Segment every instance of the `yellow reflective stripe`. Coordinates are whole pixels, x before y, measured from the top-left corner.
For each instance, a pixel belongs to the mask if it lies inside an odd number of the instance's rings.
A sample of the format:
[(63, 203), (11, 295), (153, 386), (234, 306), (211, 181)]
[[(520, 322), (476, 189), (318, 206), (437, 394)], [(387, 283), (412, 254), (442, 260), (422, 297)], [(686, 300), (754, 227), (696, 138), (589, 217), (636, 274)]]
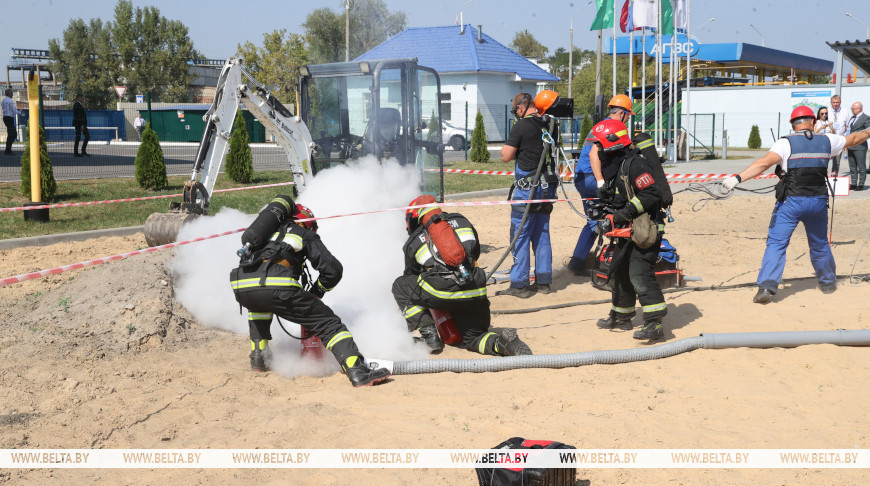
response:
[(644, 211), (643, 205), (636, 195), (630, 201), (635, 207), (637, 209), (638, 213), (643, 213)]
[(474, 236), (474, 231), (469, 228), (463, 228), (455, 230), (455, 231), (461, 242), (468, 241), (474, 241), (475, 237)]
[(357, 364), (359, 357), (355, 355), (354, 356), (348, 357), (345, 361), (345, 369), (349, 369), (354, 367)]
[[(301, 286), (295, 279), (287, 277), (268, 277), (265, 282), (264, 286), (278, 286), (297, 287), (301, 288)], [(260, 286), (260, 278), (251, 278), (247, 279), (243, 279), (234, 281), (231, 281), (231, 287), (235, 290)]]
[(426, 261), (432, 257), (431, 251), (429, 250), (428, 245), (424, 245), (419, 248), (415, 254), (415, 258), (422, 266)]
[(622, 130), (617, 132), (614, 134), (618, 137), (621, 137), (627, 135), (627, 130)]
[(486, 296), (486, 288), (481, 288), (464, 291), (458, 291), (454, 292), (448, 291), (441, 291), (434, 288), (432, 286), (422, 279), (422, 276), (418, 276), (418, 285), (428, 293), (437, 297), (447, 299), (459, 299), (483, 296)]
[(420, 219), (426, 214), (434, 210), (439, 209), (436, 205), (432, 207), (420, 208), (418, 214), (418, 218)]
[(268, 342), (268, 340), (262, 339), (264, 340), (259, 340), (257, 341), (251, 340), (251, 350), (253, 351), (258, 348), (262, 351), (266, 349)]
[(352, 334), (348, 331), (344, 331), (337, 334), (330, 339), (326, 346), (328, 350), (331, 350), (335, 344), (345, 339), (352, 338)]
[(291, 209), (288, 203), (282, 198), (276, 198), (269, 202), (272, 203), (277, 202), (283, 205), (287, 211), (288, 213)]
[(254, 312), (250, 312), (249, 310), (248, 317), (249, 320), (253, 320), (272, 319), (273, 315), (272, 313)]
[(414, 306), (405, 310), (403, 314), (406, 319), (414, 316), (422, 312), (425, 308), (418, 306)]
[(491, 332), (489, 332), (479, 341), (478, 352), (483, 355), (485, 351), (485, 347), (486, 343), (491, 336), (496, 336), (496, 334)]
[(654, 141), (651, 139), (637, 144), (637, 148), (640, 150), (644, 149), (653, 145)]
[(658, 224), (657, 228), (659, 232), (661, 232), (663, 233), (665, 229), (665, 225), (663, 224)]
[(664, 310), (666, 310), (667, 307), (665, 302), (661, 302), (663, 303), (654, 304), (650, 305), (642, 306), (643, 312), (647, 313), (650, 312), (654, 312)]
[(328, 288), (323, 285), (321, 281), (318, 280), (316, 283), (319, 288), (325, 291), (330, 291), (335, 287)]
[(630, 314), (634, 312), (634, 307), (628, 308), (622, 307), (612, 306), (612, 310), (617, 313), (624, 314)]

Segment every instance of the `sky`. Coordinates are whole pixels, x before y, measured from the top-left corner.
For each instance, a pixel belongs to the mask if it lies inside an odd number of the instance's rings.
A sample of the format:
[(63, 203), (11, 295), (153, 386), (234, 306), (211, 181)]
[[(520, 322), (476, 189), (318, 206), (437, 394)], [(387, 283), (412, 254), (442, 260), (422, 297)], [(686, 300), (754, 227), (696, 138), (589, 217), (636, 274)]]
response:
[[(722, 43), (745, 42), (773, 48), (833, 61), (836, 54), (824, 42), (865, 40), (867, 27), (844, 14), (848, 12), (870, 25), (870, 0), (727, 0), (690, 0), (690, 22), (693, 36), (701, 43)], [(597, 33), (589, 30), (595, 11), (595, 2), (575, 15), (589, 0), (537, 2), (525, 0), (443, 0), (428, 1), (408, 0), (386, 0), (389, 10), (406, 12), (409, 27), (453, 25), (461, 8), (465, 24), (481, 25), (484, 32), (507, 46), (517, 31), (528, 30), (553, 53), (559, 46), (568, 49), (573, 15), (573, 36), (575, 48), (596, 49)], [(208, 58), (224, 59), (233, 55), (238, 45), (250, 40), (260, 46), (263, 34), (278, 29), (303, 34), (301, 24), (313, 9), (325, 7), (343, 11), (344, 0), (258, 0), (251, 2), (220, 0), (201, 1), (189, 0), (133, 0), (136, 7), (156, 6), (164, 17), (181, 21), (188, 26), (195, 47)], [(79, 2), (63, 0), (9, 0), (0, 13), (0, 56), (8, 62), (12, 47), (22, 48), (47, 49), (49, 38), (60, 38), (72, 18), (100, 18), (104, 21), (111, 21), (116, 0), (88, 0)], [(0, 79), (5, 82), (6, 72), (3, 68)], [(625, 0), (614, 0), (620, 8)], [(716, 21), (704, 23), (715, 16)]]

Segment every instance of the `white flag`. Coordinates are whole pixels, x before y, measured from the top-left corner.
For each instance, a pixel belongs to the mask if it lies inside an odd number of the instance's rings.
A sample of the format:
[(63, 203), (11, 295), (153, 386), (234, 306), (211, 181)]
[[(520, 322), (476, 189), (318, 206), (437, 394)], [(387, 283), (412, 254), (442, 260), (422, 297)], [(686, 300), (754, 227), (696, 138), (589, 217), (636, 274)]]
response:
[(634, 0), (633, 4), (632, 19), (635, 28), (656, 28), (657, 24), (657, 21), (655, 5), (656, 5), (655, 0)]
[(687, 13), (687, 0), (672, 0), (673, 10), (673, 19), (675, 31), (679, 31), (686, 32), (688, 28)]

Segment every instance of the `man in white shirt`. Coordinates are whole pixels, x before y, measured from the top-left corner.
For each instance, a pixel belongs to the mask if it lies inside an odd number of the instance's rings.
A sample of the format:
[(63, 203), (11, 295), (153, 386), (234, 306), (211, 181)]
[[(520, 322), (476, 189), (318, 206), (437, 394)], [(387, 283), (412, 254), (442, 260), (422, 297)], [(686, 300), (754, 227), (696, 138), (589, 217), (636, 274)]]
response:
[(146, 123), (140, 112), (134, 122), (134, 127), (138, 135), (139, 140), (141, 141), (143, 132), (145, 128)]
[(795, 132), (775, 142), (768, 153), (755, 161), (740, 174), (728, 178), (722, 184), (726, 190), (732, 190), (739, 182), (756, 177), (774, 165), (779, 165), (784, 173), (776, 187), (777, 200), (770, 223), (766, 249), (757, 281), (758, 291), (752, 301), (764, 304), (769, 303), (776, 292), (784, 270), (786, 252), (791, 236), (799, 221), (804, 224), (810, 249), (810, 258), (823, 293), (833, 293), (836, 289), (835, 262), (826, 236), (828, 220), (828, 197), (827, 174), (828, 159), (841, 153), (844, 149), (867, 141), (870, 136), (870, 130), (856, 131), (846, 137), (836, 134), (814, 135), (815, 114), (811, 108), (799, 105), (792, 113), (790, 120)]
[(17, 139), (15, 123), (15, 116), (20, 113), (12, 99), (13, 91), (10, 89), (6, 89), (4, 98), (2, 100), (2, 114), (4, 123), (7, 129), (7, 137), (5, 151), (5, 155), (14, 155), (11, 149), (13, 142)]

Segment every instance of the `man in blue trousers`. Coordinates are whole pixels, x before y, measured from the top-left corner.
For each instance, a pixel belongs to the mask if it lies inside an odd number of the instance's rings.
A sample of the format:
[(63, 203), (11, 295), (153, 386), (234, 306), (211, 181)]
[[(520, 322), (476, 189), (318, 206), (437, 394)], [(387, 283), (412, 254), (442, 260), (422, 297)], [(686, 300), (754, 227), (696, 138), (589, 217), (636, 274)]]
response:
[[(551, 199), (555, 197), (555, 190), (558, 183), (552, 153), (556, 148), (555, 143), (558, 139), (558, 125), (554, 118), (543, 114), (557, 100), (557, 93), (546, 89), (533, 98), (529, 93), (520, 93), (512, 99), (513, 114), (517, 119), (501, 152), (502, 162), (516, 161), (515, 180), (510, 200)], [(516, 233), (520, 232), (513, 250), (514, 262), (510, 271), (510, 288), (499, 291), (495, 295), (509, 295), (521, 298), (529, 298), (537, 292), (549, 294), (552, 277), (552, 255), (549, 231), (549, 221), (553, 203), (536, 203), (531, 205), (527, 219), (520, 229), (526, 204), (512, 204), (510, 234), (512, 241)], [(535, 285), (530, 285), (531, 250), (535, 256)]]
[[(590, 150), (594, 147), (595, 137), (590, 133), (585, 141), (575, 167), (574, 184), (583, 199), (584, 210), (588, 210), (588, 198), (597, 198), (598, 185), (590, 163)], [(577, 276), (587, 275), (586, 259), (595, 242), (596, 236), (595, 229), (598, 223), (596, 220), (589, 219), (583, 227), (577, 241), (575, 248), (567, 266)]]
[(777, 199), (770, 223), (766, 249), (757, 281), (758, 289), (753, 301), (762, 304), (770, 303), (777, 290), (784, 271), (786, 249), (798, 222), (804, 223), (810, 250), (810, 258), (823, 293), (833, 293), (836, 289), (836, 273), (834, 259), (826, 236), (828, 220), (828, 189), (827, 172), (829, 158), (838, 156), (844, 149), (863, 143), (870, 138), (870, 129), (843, 136), (834, 134), (814, 135), (815, 112), (807, 106), (799, 106), (793, 110), (790, 119), (794, 132), (776, 141), (767, 154), (755, 161), (740, 174), (727, 178), (722, 184), (726, 190), (731, 190), (742, 181), (756, 177), (774, 165), (779, 165), (778, 173), (782, 176), (776, 188)]

